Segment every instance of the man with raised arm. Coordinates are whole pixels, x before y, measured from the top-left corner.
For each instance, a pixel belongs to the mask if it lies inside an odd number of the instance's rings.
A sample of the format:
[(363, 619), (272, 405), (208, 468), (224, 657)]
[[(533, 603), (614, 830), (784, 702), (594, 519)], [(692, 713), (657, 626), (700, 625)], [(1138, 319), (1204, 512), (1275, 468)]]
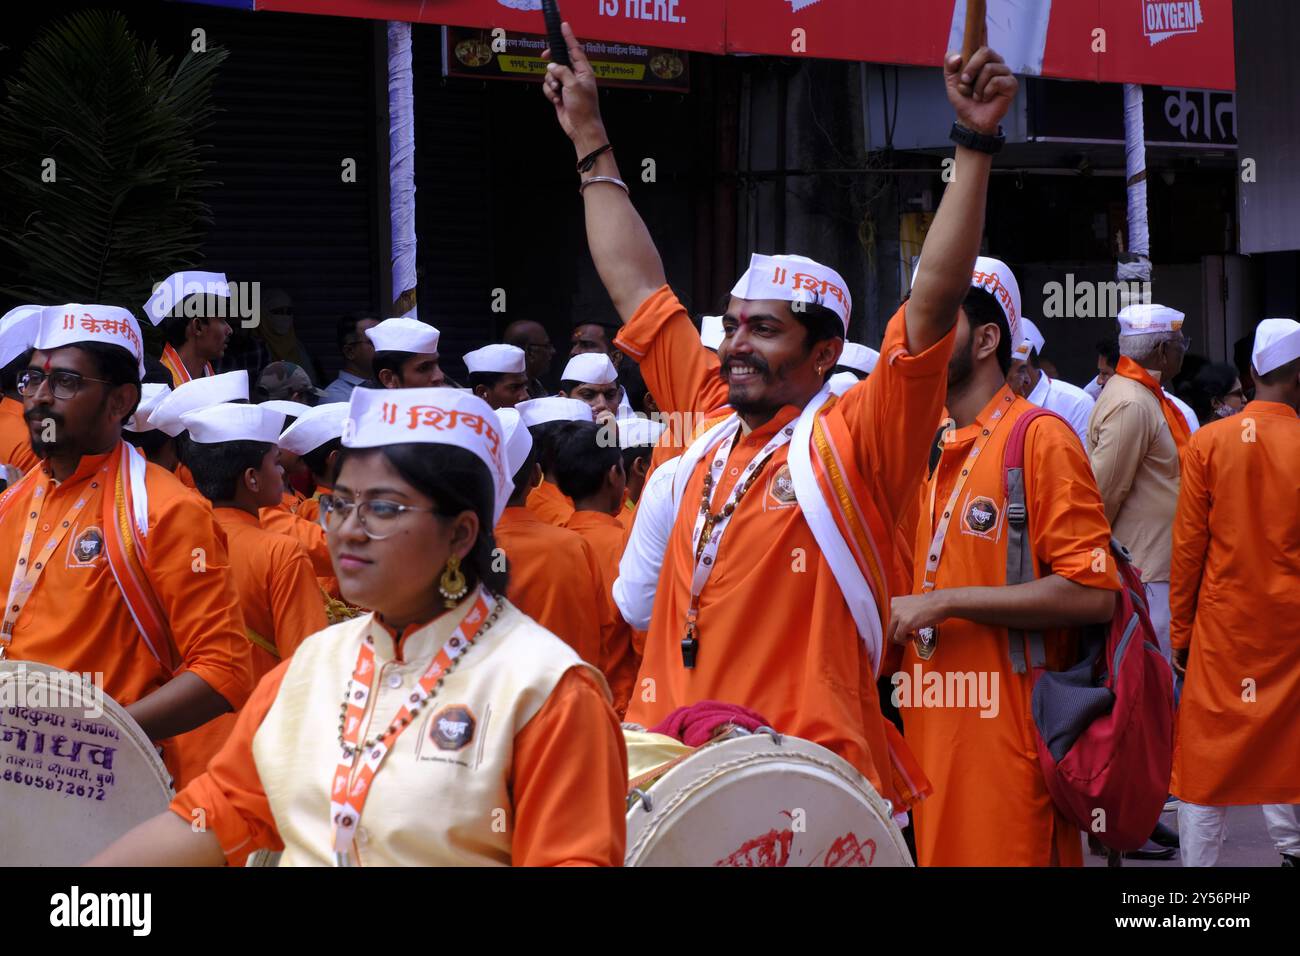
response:
[(876, 690), (890, 597), (910, 590), (895, 531), (905, 510), (913, 505), (940, 418), (955, 325), (980, 245), (992, 151), (1018, 83), (997, 54), (984, 47), (966, 63), (955, 53), (945, 61), (945, 81), (958, 121), (953, 134), (970, 145), (957, 149), (955, 176), (928, 235), (912, 296), (888, 325), (877, 369), (866, 382), (837, 399), (825, 385), (842, 351), (852, 306), (846, 284), (833, 269), (799, 256), (756, 256), (735, 289), (723, 320), (725, 335), (716, 355), (704, 350), (690, 317), (668, 286), (659, 254), (621, 179), (599, 112), (596, 77), (568, 25), (564, 27), (573, 68), (550, 64), (543, 88), (578, 157), (589, 245), (602, 281), (625, 324), (615, 344), (636, 360), (663, 412), (681, 415), (732, 410), (695, 439), (683, 456), (674, 480), (676, 511), (644, 653), (627, 720), (651, 726), (676, 707), (712, 698), (744, 705), (764, 714), (778, 730), (826, 745), (857, 767), (898, 810), (922, 795), (927, 786), (897, 733), (880, 714)]

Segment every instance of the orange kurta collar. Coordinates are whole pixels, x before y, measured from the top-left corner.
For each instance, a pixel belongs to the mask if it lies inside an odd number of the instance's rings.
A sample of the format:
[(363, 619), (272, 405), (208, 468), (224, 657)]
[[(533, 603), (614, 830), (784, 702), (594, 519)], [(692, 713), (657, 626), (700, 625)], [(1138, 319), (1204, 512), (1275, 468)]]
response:
[(576, 526), (589, 527), (609, 526), (622, 529), (623, 525), (616, 516), (593, 511), (581, 510), (576, 510), (574, 514), (568, 521), (566, 526), (572, 529)]
[(1014, 403), (1015, 395), (1008, 385), (1003, 385), (992, 397), (976, 416), (975, 420), (970, 424), (954, 431), (944, 445), (960, 445), (972, 441), (995, 419), (995, 415), (999, 408), (1003, 409), (1003, 413)]
[(261, 527), (261, 523), (258, 517), (238, 508), (223, 506), (212, 509), (214, 516), (221, 523), (249, 525), (255, 527)]
[(1258, 414), (1273, 415), (1285, 418), (1295, 418), (1300, 417), (1294, 408), (1286, 404), (1259, 400), (1255, 400), (1250, 402), (1245, 406), (1240, 414), (1244, 415), (1251, 414)]
[(550, 525), (535, 515), (533, 511), (526, 506), (507, 506), (503, 511), (501, 518), (497, 523), (498, 527), (505, 524), (519, 524), (526, 523)]
[(802, 410), (790, 405), (786, 405), (776, 412), (772, 418), (764, 424), (753, 429), (747, 435), (741, 428), (741, 435), (737, 443), (737, 447), (753, 444), (761, 448), (782, 428), (800, 416)]
[(43, 473), (50, 477), (56, 487), (66, 487), (84, 481), (100, 469), (103, 464), (115, 453), (111, 451), (103, 454), (82, 456), (75, 471), (68, 478), (61, 482), (54, 481), (48, 462), (43, 462), (41, 466)]

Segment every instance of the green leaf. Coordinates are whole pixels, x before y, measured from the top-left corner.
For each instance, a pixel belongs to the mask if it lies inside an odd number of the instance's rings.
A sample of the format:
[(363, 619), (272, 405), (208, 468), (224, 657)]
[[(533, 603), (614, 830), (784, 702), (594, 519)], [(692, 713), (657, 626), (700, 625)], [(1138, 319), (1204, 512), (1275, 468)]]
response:
[[(139, 315), (155, 281), (200, 262), (202, 241), (212, 215), (201, 195), (212, 184), (200, 139), (213, 119), (212, 83), (228, 52), (218, 48), (185, 55), (177, 65), (134, 35), (122, 13), (87, 9), (54, 22), (27, 50), (0, 103), (0, 243), (12, 253), (0, 261), (17, 264), (0, 273), (0, 291), (19, 300), (45, 303), (90, 302), (123, 306)], [(54, 181), (47, 181), (51, 160)]]

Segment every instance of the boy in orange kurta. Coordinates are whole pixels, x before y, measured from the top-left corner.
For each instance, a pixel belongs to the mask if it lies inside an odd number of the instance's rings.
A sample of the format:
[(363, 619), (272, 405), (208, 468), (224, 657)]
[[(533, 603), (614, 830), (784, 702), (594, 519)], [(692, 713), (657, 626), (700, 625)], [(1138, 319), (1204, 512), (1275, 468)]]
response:
[[(254, 681), (259, 681), (281, 661), (288, 658), (304, 639), (328, 626), (321, 595), (307, 555), (295, 540), (263, 529), (257, 516), (260, 508), (276, 505), (284, 491), (277, 446), (267, 439), (277, 436), (283, 416), (253, 405), (220, 405), (184, 417), (191, 434), (183, 455), (201, 493), (212, 503), (214, 516), (226, 535), (234, 582), (239, 599)], [(225, 715), (177, 739), (181, 757), (180, 786), (202, 773), (235, 725), (234, 713)]]
[(540, 466), (535, 452), (530, 452), (515, 475), (515, 489), (494, 530), (497, 543), (505, 552), (509, 567), (508, 599), (527, 615), (567, 643), (586, 661), (596, 667), (601, 665), (603, 605), (599, 593), (599, 578), (588, 570), (596, 567), (596, 559), (588, 542), (575, 532), (543, 521), (525, 503), (530, 491), (540, 480)]
[(625, 542), (625, 529), (616, 515), (624, 502), (626, 485), (621, 452), (616, 444), (601, 442), (601, 427), (593, 423), (575, 422), (566, 425), (556, 434), (554, 448), (555, 471), (560, 490), (574, 500), (575, 511), (564, 526), (584, 537), (594, 553), (605, 628), (600, 666), (610, 686), (615, 710), (621, 718), (627, 709), (640, 660), (632, 641), (632, 629), (623, 619), (614, 601), (612, 592)]
[[(1273, 319), (1262, 323), (1256, 339), (1256, 397), (1239, 414), (1206, 425), (1190, 438), (1182, 462), (1182, 480), (1174, 525), (1171, 573), (1171, 635), (1175, 668), (1186, 672), (1178, 713), (1171, 791), (1180, 798), (1179, 831), (1184, 865), (1210, 866), (1217, 862), (1228, 805), (1264, 805), (1265, 821), (1281, 855), (1300, 866), (1300, 832), (1290, 805), (1300, 804), (1300, 646), (1300, 496), (1296, 489), (1300, 458), (1300, 323)], [(1286, 357), (1285, 337), (1291, 334), (1295, 358), (1278, 366), (1259, 358), (1261, 338), (1276, 332), (1284, 339), (1274, 362)]]

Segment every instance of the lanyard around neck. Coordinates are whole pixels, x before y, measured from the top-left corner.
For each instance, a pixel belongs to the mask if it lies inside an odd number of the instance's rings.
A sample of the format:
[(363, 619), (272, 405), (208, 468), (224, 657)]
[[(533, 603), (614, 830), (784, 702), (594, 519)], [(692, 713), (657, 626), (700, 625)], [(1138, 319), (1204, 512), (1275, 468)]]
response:
[(1008, 388), (1004, 387), (1005, 394), (992, 414), (990, 426), (983, 428), (964, 462), (940, 519), (935, 523), (935, 496), (940, 468), (936, 469), (929, 482), (929, 497), (928, 522), (934, 530), (926, 557), (922, 588), (923, 594), (934, 590), (949, 526), (961, 493), (982, 452), (1002, 424), (1007, 420), (1009, 407), (1016, 397)]

